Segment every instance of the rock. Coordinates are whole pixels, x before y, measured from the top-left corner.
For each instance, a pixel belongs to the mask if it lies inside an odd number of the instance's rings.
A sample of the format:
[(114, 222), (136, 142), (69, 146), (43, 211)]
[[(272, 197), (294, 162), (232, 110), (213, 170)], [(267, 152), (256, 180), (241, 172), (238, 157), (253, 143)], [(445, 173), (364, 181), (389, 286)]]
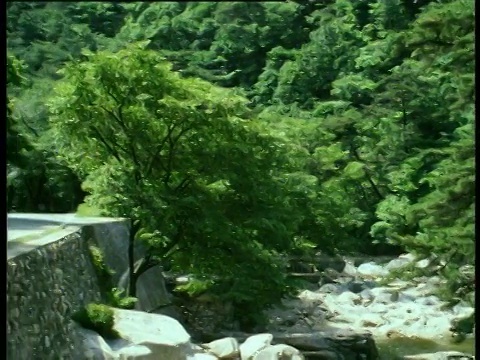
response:
[(427, 306), (431, 306), (440, 305), (441, 303), (441, 302), (437, 296), (434, 296), (432, 295), (430, 296), (418, 298), (415, 302), (418, 304)]
[(388, 275), (388, 271), (381, 266), (376, 264), (372, 262), (368, 263), (365, 263), (360, 265), (357, 270), (358, 275), (363, 277), (370, 278), (376, 278)]
[(367, 328), (370, 327), (377, 327), (384, 324), (386, 322), (385, 321), (380, 315), (376, 314), (367, 314), (369, 315), (362, 316), (360, 326)]
[[(125, 289), (129, 282), (129, 261), (128, 256), (129, 236), (130, 230), (129, 221), (118, 221), (120, 222), (109, 223), (83, 228), (87, 236), (95, 239), (96, 244), (103, 253), (106, 265), (113, 270), (112, 281), (118, 288)], [(134, 307), (138, 310), (148, 311), (170, 302), (170, 295), (166, 288), (161, 267), (155, 266), (144, 273), (138, 278), (137, 285), (137, 302)], [(135, 242), (135, 262), (139, 261), (146, 254), (146, 248), (143, 242)]]
[(215, 356), (211, 354), (201, 353), (196, 353), (186, 358), (186, 360), (218, 360), (218, 357)]
[[(336, 354), (338, 359), (354, 359), (361, 358), (367, 360), (374, 360), (378, 359), (378, 352), (374, 341), (370, 332), (361, 331), (357, 332), (344, 329), (332, 329), (332, 330), (298, 334), (275, 334), (275, 342), (287, 344), (303, 352), (326, 352)], [(329, 358), (335, 359), (333, 356)]]
[(256, 353), (270, 345), (273, 339), (273, 335), (268, 333), (263, 333), (248, 337), (239, 347), (241, 358), (241, 360), (251, 360), (255, 353)]
[(374, 296), (371, 290), (370, 289), (366, 289), (362, 291), (358, 294), (362, 299), (363, 300), (373, 300), (374, 298)]
[(375, 288), (377, 284), (373, 281), (364, 281), (366, 282), (358, 281), (352, 281), (346, 284), (348, 290), (353, 293), (360, 293), (365, 290)]
[(332, 269), (338, 272), (340, 272), (344, 271), (344, 270), (346, 263), (344, 259), (338, 256), (332, 257), (321, 255), (316, 258), (316, 267), (319, 271), (323, 271), (328, 268)]
[(253, 357), (253, 360), (304, 360), (304, 358), (300, 351), (293, 347), (288, 345), (282, 344), (278, 344), (276, 345), (272, 345), (268, 346)]
[[(144, 345), (136, 344), (138, 345), (128, 345), (128, 342), (121, 342), (126, 346), (120, 346), (116, 352), (117, 356), (116, 359), (150, 359), (154, 360), (158, 357), (150, 350), (150, 348)], [(110, 359), (109, 357), (105, 359)]]
[(385, 269), (389, 271), (401, 268), (411, 263), (413, 261), (408, 258), (404, 257), (399, 257), (399, 258), (391, 260), (390, 262), (385, 265)]
[(321, 273), (317, 272), (313, 272), (309, 273), (289, 273), (289, 276), (294, 278), (301, 279), (307, 281), (311, 283), (317, 283), (323, 280), (321, 279), (325, 276)]
[(316, 268), (312, 264), (294, 259), (290, 260), (287, 268), (289, 272), (296, 273), (310, 273), (315, 272)]
[(426, 268), (430, 265), (431, 261), (431, 259), (423, 259), (421, 260), (416, 262), (416, 267), (422, 269)]
[(219, 339), (204, 345), (208, 350), (208, 351), (216, 356), (221, 359), (234, 358), (238, 357), (240, 353), (238, 341), (232, 337), (226, 337), (228, 338)]
[(395, 290), (392, 291), (391, 289), (380, 287), (382, 288), (378, 288), (372, 289), (370, 290), (374, 297), (375, 297), (373, 301), (374, 304), (389, 304), (395, 301), (395, 297), (393, 295), (395, 292)]
[(460, 318), (456, 318), (452, 319), (451, 324), (450, 331), (455, 332), (469, 334), (469, 333), (473, 333), (474, 329), (475, 319), (475, 314), (473, 311), (472, 314), (469, 316), (464, 317)]
[(359, 274), (357, 274), (357, 269), (353, 264), (351, 261), (346, 261), (343, 271), (343, 275), (344, 274), (348, 276), (355, 277)]
[(340, 273), (333, 269), (329, 268), (327, 268), (321, 273), (320, 282), (321, 284), (325, 284), (334, 283), (336, 279), (338, 279), (340, 275)]
[(416, 260), (416, 256), (414, 254), (410, 253), (405, 253), (407, 254), (403, 254), (398, 257), (400, 259), (405, 259), (409, 261), (410, 262), (412, 262)]
[(326, 284), (321, 286), (320, 289), (317, 290), (317, 292), (322, 293), (338, 293), (338, 286), (330, 283), (331, 284)]
[(79, 327), (81, 326), (74, 325), (75, 330), (79, 338), (83, 345), (83, 356), (79, 357), (86, 359), (113, 359), (118, 358), (115, 353), (108, 344), (97, 332)]
[[(190, 340), (190, 336), (178, 321), (172, 318), (162, 315), (146, 313), (132, 310), (114, 309), (115, 313), (115, 323), (114, 328), (129, 345), (141, 345), (149, 348), (153, 356), (144, 359), (169, 360), (183, 360), (188, 356), (193, 354), (193, 348)], [(121, 354), (123, 350), (118, 348), (117, 353)]]
[(474, 359), (474, 357), (470, 355), (464, 353), (453, 351), (441, 351), (443, 352), (429, 353), (421, 354), (404, 356), (403, 360), (467, 360)]
[(337, 300), (339, 303), (343, 305), (343, 304), (351, 306), (355, 305), (360, 303), (361, 299), (361, 297), (357, 294), (355, 294), (351, 292), (345, 292), (339, 295), (338, 294)]

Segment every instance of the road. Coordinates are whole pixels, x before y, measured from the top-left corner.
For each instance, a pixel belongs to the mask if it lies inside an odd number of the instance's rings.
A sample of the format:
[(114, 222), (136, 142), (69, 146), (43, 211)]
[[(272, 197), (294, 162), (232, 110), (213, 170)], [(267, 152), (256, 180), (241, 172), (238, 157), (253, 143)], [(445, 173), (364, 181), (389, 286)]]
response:
[[(78, 230), (82, 225), (107, 222), (111, 222), (113, 218), (83, 217), (78, 217), (74, 214), (40, 214), (12, 213), (7, 216), (7, 258), (9, 259), (36, 248), (58, 240)], [(117, 221), (120, 219), (113, 219)]]

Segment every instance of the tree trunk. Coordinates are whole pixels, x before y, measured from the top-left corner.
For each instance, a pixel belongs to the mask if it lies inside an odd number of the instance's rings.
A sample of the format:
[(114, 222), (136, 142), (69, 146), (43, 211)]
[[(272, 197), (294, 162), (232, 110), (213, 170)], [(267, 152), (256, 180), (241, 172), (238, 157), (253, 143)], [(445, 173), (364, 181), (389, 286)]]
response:
[(136, 297), (136, 286), (135, 265), (135, 252), (134, 250), (136, 233), (137, 233), (140, 227), (138, 222), (136, 225), (134, 220), (131, 220), (131, 225), (129, 239), (128, 253), (129, 269), (129, 284), (127, 290), (127, 295), (132, 297)]

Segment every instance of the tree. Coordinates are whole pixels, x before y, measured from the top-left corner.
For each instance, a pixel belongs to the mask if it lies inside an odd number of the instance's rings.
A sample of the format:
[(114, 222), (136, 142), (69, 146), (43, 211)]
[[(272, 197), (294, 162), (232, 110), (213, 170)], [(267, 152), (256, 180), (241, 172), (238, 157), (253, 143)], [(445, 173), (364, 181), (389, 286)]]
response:
[[(65, 79), (59, 82), (51, 102), (51, 135), (62, 158), (82, 178), (84, 189), (90, 194), (85, 201), (107, 215), (129, 217), (133, 224), (130, 246), (130, 280), (129, 295), (135, 296), (135, 281), (142, 272), (157, 263), (173, 262), (175, 266), (206, 280), (226, 298), (245, 310), (254, 310), (278, 300), (287, 289), (279, 255), (294, 247), (292, 238), (302, 215), (298, 205), (309, 183), (294, 174), (303, 155), (279, 138), (274, 137), (257, 121), (248, 117), (245, 98), (197, 79), (185, 79), (170, 70), (170, 65), (156, 52), (144, 50), (144, 43), (130, 46), (116, 53), (105, 52), (85, 53), (88, 61), (71, 63), (62, 70)], [(135, 240), (144, 240), (148, 255), (139, 263), (134, 264), (133, 244)]]

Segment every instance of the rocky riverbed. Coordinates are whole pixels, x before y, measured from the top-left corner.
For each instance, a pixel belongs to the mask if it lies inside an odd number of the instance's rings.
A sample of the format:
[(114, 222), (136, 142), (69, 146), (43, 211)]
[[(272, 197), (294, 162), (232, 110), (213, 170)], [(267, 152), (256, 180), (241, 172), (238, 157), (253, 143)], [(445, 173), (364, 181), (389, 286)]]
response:
[[(118, 340), (105, 340), (91, 330), (79, 329), (84, 345), (83, 354), (85, 359), (115, 359), (200, 360), (231, 359), (246, 360), (297, 360), (308, 359), (331, 360), (391, 360), (400, 359), (421, 360), (474, 359), (474, 341), (472, 333), (460, 344), (452, 344), (450, 327), (453, 320), (471, 315), (475, 309), (462, 302), (448, 310), (439, 298), (432, 294), (443, 281), (438, 277), (418, 278), (408, 282), (397, 279), (386, 284), (380, 285), (391, 270), (416, 261), (412, 255), (404, 255), (382, 264), (374, 261), (356, 262), (347, 259), (319, 264), (320, 270), (305, 276), (309, 281), (304, 289), (294, 298), (284, 300), (282, 304), (266, 312), (269, 322), (266, 330), (259, 334), (231, 333), (216, 333), (201, 343), (194, 341), (179, 321), (168, 316), (128, 310), (115, 310), (115, 328), (123, 338)], [(420, 260), (416, 266), (423, 267), (429, 260)]]
[[(447, 310), (445, 304), (434, 294), (443, 281), (438, 277), (420, 277), (408, 282), (397, 279), (381, 286), (384, 278), (393, 270), (414, 262), (417, 267), (424, 267), (429, 263), (426, 259), (418, 261), (409, 253), (382, 264), (370, 261), (355, 265), (353, 260), (327, 262), (322, 270), (318, 283), (312, 283), (295, 298), (284, 300), (282, 305), (273, 309), (268, 312), (270, 323), (267, 330), (295, 333), (306, 333), (329, 329), (347, 329), (358, 333), (369, 331), (380, 348), (391, 354), (398, 347), (397, 353), (406, 354), (414, 354), (416, 350), (461, 350), (474, 355), (474, 346), (473, 334), (468, 334), (462, 344), (452, 344), (452, 333), (450, 329), (453, 320), (471, 316), (475, 309), (462, 302)], [(305, 278), (313, 278), (311, 274)]]

